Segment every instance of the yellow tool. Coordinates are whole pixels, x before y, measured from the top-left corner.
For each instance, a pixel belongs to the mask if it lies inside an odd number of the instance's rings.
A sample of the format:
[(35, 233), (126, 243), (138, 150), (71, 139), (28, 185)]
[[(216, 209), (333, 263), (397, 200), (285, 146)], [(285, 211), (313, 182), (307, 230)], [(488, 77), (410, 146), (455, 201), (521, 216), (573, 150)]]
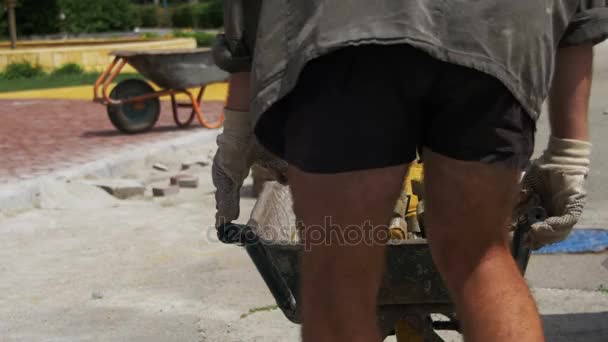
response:
[(403, 184), (402, 192), (396, 204), (389, 226), (390, 235), (391, 239), (402, 240), (409, 239), (413, 231), (412, 223), (415, 224), (417, 208), (418, 207), (419, 199), (417, 195), (414, 195), (413, 184), (421, 184), (423, 180), (423, 167), (422, 163), (416, 162), (410, 167), (408, 174), (405, 178)]

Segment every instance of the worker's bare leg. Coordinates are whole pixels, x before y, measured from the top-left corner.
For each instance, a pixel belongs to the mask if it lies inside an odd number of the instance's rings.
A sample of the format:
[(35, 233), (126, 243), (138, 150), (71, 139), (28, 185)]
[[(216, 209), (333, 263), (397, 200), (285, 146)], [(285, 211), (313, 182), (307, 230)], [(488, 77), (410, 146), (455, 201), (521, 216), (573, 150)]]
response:
[(532, 297), (510, 254), (506, 228), (516, 196), (519, 172), (514, 169), (508, 169), (476, 162), (462, 162), (439, 155), (427, 150), (425, 154), (425, 181), (426, 211), (425, 218), (434, 260), (448, 286), (456, 305), (459, 317), (463, 324), (464, 335), (467, 341), (519, 341), (544, 341), (540, 319)]
[[(400, 190), (406, 166), (327, 175), (305, 173), (291, 167), (288, 176), (294, 198), (294, 209), (306, 227), (304, 232), (306, 247), (302, 268), (303, 338), (304, 342), (345, 341), (380, 341), (376, 317), (376, 300), (384, 263), (384, 243), (387, 238), (387, 224)], [(328, 244), (320, 235), (331, 233), (347, 232), (345, 242), (334, 239)], [(356, 234), (369, 233), (375, 229), (375, 238), (382, 241), (357, 240)], [(333, 226), (328, 228), (329, 221)]]

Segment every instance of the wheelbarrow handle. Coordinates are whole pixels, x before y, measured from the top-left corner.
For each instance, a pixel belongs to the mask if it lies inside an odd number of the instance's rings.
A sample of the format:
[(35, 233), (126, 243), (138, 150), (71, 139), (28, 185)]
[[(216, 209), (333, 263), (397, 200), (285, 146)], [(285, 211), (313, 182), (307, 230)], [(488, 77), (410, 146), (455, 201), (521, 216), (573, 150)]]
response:
[(512, 254), (523, 276), (528, 264), (531, 253), (531, 249), (529, 245), (529, 235), (533, 224), (543, 221), (547, 218), (547, 215), (545, 209), (541, 207), (534, 207), (527, 210), (527, 212), (523, 215), (523, 219), (518, 223), (515, 231), (514, 232), (512, 244)]
[(218, 237), (221, 242), (228, 244), (239, 245), (245, 248), (248, 254), (252, 260), (278, 305), (288, 319), (296, 324), (300, 322), (296, 299), (291, 290), (272, 261), (271, 256), (263, 240), (259, 238), (254, 228), (244, 225), (230, 223), (218, 227)]

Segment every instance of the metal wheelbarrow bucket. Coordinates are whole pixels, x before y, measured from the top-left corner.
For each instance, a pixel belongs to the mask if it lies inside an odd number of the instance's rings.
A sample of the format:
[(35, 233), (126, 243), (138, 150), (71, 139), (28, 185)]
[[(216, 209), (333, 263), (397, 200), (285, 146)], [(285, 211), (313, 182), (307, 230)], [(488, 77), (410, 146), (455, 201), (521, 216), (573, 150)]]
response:
[[(399, 341), (399, 327), (412, 330), (405, 334), (419, 336), (426, 341), (444, 341), (436, 334), (436, 330), (459, 330), (459, 325), (454, 314), (454, 307), (439, 273), (435, 268), (427, 241), (422, 239), (393, 242), (386, 247), (386, 269), (378, 298), (378, 323), (385, 337), (396, 333)], [(245, 248), (285, 316), (294, 323), (301, 323), (300, 308), (298, 304), (299, 290), (299, 265), (300, 255), (304, 247), (293, 239), (297, 234), (292, 205), (291, 195), (288, 188), (275, 182), (268, 182), (257, 202), (247, 225), (227, 224), (219, 229), (218, 234), (221, 242), (240, 245)], [(524, 222), (516, 229), (513, 244), (513, 254), (522, 272), (524, 272), (531, 252), (524, 243), (530, 224), (542, 218), (542, 209), (529, 211), (529, 222)], [(444, 319), (440, 320), (433, 320), (431, 315), (442, 314)]]
[[(204, 127), (211, 128), (216, 128), (221, 126), (223, 122), (223, 114), (214, 120), (204, 115), (201, 109), (201, 102), (206, 86), (214, 83), (225, 82), (228, 78), (228, 74), (217, 67), (213, 61), (210, 49), (185, 49), (187, 50), (135, 51), (118, 51), (111, 53), (116, 57), (113, 61), (98, 78), (94, 87), (94, 101), (107, 106), (109, 118), (115, 127), (124, 133), (141, 133), (150, 129), (157, 123), (160, 113), (160, 96), (170, 96), (171, 100), (174, 120), (178, 127), (184, 128), (191, 124), (195, 116)], [(131, 66), (148, 80), (158, 86), (161, 90), (157, 91), (146, 81), (139, 79), (127, 79), (117, 84), (110, 93), (109, 89), (112, 83), (127, 64)], [(190, 100), (186, 103), (181, 103), (176, 100), (176, 94), (185, 94)], [(179, 107), (186, 107), (190, 109), (189, 113), (183, 119), (179, 114)], [(200, 88), (196, 96), (188, 89)]]

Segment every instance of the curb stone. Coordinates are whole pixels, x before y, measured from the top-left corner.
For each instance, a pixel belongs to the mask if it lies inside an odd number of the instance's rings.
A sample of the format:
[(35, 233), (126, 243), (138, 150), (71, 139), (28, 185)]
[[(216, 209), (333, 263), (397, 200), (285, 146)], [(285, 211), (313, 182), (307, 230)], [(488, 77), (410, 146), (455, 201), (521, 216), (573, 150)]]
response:
[(70, 180), (90, 174), (103, 178), (111, 178), (116, 177), (127, 171), (133, 162), (140, 161), (155, 155), (176, 151), (188, 147), (213, 143), (222, 130), (205, 130), (169, 140), (136, 146), (125, 146), (115, 153), (110, 154), (106, 157), (96, 161), (53, 172), (47, 175), (3, 185), (0, 185), (0, 211), (28, 209), (35, 207), (41, 184), (49, 180)]

